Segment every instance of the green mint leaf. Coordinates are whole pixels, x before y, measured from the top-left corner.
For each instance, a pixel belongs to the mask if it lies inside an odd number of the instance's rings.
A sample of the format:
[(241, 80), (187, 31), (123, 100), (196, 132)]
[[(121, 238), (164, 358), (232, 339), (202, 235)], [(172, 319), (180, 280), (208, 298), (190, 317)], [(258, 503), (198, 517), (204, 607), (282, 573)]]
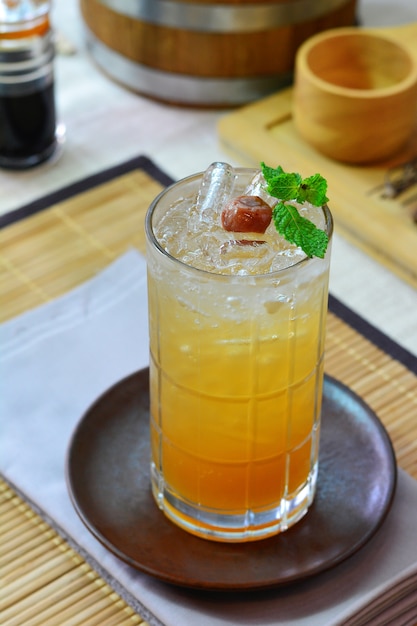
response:
[(302, 182), (301, 176), (295, 173), (290, 174), (281, 174), (274, 177), (268, 185), (268, 192), (283, 201), (292, 200), (296, 200), (299, 194), (300, 186)]
[(310, 257), (316, 256), (320, 258), (323, 258), (327, 249), (328, 241), (328, 237), (326, 232), (317, 228), (313, 222), (300, 215), (296, 207), (290, 204), (286, 204), (280, 201), (273, 209), (273, 218), (276, 229), (286, 240), (302, 248), (305, 253)]
[(261, 165), (263, 174), (266, 182), (267, 182), (267, 190), (270, 195), (280, 199), (281, 200), (294, 200), (297, 198), (302, 180), (301, 176), (296, 173), (286, 174), (280, 165), (275, 169), (269, 167), (262, 163)]
[(316, 256), (323, 259), (328, 245), (328, 236), (326, 232), (318, 228), (310, 220), (301, 216), (294, 205), (285, 203), (295, 201), (300, 203), (307, 202), (318, 207), (322, 206), (329, 200), (326, 196), (327, 188), (327, 182), (319, 173), (304, 179), (297, 173), (285, 173), (282, 167), (272, 168), (261, 162), (261, 168), (266, 184), (266, 189), (270, 195), (276, 197), (279, 201), (273, 210), (273, 219), (277, 231), (288, 241), (302, 248), (309, 257)]
[(319, 174), (315, 174), (302, 180), (298, 194), (297, 201), (302, 202), (306, 201), (316, 206), (321, 206), (329, 201), (326, 196), (327, 188), (327, 181)]
[(284, 171), (280, 165), (276, 168), (272, 168), (268, 166), (263, 162), (262, 161), (261, 166), (262, 172), (264, 176), (265, 180), (269, 180), (278, 175), (284, 173)]

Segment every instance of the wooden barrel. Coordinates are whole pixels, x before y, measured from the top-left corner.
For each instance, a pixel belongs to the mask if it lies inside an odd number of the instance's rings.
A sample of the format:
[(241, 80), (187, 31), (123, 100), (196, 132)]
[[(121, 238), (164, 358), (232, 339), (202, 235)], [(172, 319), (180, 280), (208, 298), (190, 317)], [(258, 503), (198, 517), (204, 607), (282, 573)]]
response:
[(88, 47), (97, 64), (114, 79), (137, 92), (161, 100), (178, 104), (208, 106), (232, 106), (246, 103), (265, 96), (290, 83), (292, 79), (296, 51), (303, 41), (318, 32), (331, 28), (355, 24), (357, 0), (155, 0), (80, 0)]

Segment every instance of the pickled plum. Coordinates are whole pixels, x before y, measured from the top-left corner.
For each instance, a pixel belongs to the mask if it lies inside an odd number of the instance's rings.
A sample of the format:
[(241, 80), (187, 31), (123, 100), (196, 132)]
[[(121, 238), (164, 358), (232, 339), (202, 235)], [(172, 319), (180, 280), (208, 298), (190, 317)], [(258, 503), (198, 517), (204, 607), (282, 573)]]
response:
[(221, 214), (221, 221), (223, 228), (227, 231), (247, 233), (265, 233), (272, 219), (272, 209), (263, 199), (258, 196), (243, 195), (232, 199), (224, 207)]

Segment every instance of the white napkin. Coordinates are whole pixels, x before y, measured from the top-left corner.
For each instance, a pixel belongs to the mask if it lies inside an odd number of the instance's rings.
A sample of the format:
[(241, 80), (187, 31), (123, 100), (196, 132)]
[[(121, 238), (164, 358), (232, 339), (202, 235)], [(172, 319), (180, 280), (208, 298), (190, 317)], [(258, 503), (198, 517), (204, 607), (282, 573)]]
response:
[(387, 623), (379, 621), (378, 611), (389, 609), (391, 613), (390, 624), (409, 624), (417, 615), (417, 482), (401, 471), (394, 505), (383, 527), (361, 551), (339, 566), (302, 584), (263, 593), (239, 595), (205, 593), (171, 587), (133, 569), (120, 561), (95, 540), (79, 519), (72, 506), (67, 491), (64, 472), (66, 452), (70, 437), (80, 417), (99, 395), (120, 379), (148, 364), (146, 269), (145, 260), (133, 249), (93, 279), (60, 298), (0, 325), (1, 434), (0, 439), (0, 471), (34, 506), (78, 548), (85, 557), (150, 624), (215, 626), (237, 624), (244, 626), (332, 626), (338, 624)]

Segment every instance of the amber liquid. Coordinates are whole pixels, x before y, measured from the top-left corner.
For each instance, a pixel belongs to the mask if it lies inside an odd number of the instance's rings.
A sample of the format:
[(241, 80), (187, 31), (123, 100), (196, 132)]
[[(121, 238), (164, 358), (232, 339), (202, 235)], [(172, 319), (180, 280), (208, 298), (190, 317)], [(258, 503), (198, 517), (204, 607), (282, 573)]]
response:
[[(322, 363), (317, 354), (315, 333), (306, 328), (306, 338), (291, 342), (287, 337), (266, 341), (259, 353), (251, 355), (249, 342), (227, 342), (227, 331), (225, 342), (200, 342), (199, 348), (205, 355), (204, 361), (188, 371), (184, 361), (177, 358), (170, 376), (152, 359), (151, 368), (151, 382), (155, 396), (160, 398), (160, 406), (154, 406), (151, 424), (153, 456), (159, 466), (164, 468), (164, 477), (171, 490), (191, 502), (198, 502), (202, 508), (231, 511), (260, 510), (278, 503), (286, 494), (291, 494), (307, 481), (312, 463), (316, 461), (313, 443), (321, 393)], [(289, 349), (297, 351), (306, 357), (290, 356), (295, 370), (297, 360), (303, 363), (295, 379), (286, 383)], [(184, 344), (190, 345), (190, 336), (184, 328)], [(313, 328), (320, 313), (310, 322)], [(262, 389), (262, 377), (269, 382)]]
[[(257, 537), (242, 527), (240, 519), (250, 514), (261, 520), (264, 535), (276, 533), (277, 519), (284, 502), (311, 499), (317, 466), (320, 406), (323, 372), (323, 329), (326, 297), (324, 278), (311, 282), (312, 299), (294, 309), (291, 304), (281, 304), (269, 314), (266, 308), (253, 317), (243, 314), (227, 320), (221, 309), (197, 296), (195, 306), (185, 307), (180, 287), (159, 284), (151, 274), (148, 281), (151, 310), (151, 435), (155, 496), (173, 521), (186, 520), (187, 510), (194, 506), (199, 517), (186, 527), (191, 532), (205, 536), (204, 530), (217, 515), (229, 516), (234, 527), (223, 533), (225, 540), (232, 540), (235, 533), (241, 541)], [(299, 512), (297, 503), (282, 526), (298, 520)], [(205, 311), (197, 314), (197, 305)]]
[(0, 96), (0, 164), (4, 167), (24, 167), (33, 165), (32, 158), (36, 163), (48, 158), (54, 149), (56, 122), (55, 116), (54, 87), (53, 83), (43, 89), (28, 94), (16, 96)]

